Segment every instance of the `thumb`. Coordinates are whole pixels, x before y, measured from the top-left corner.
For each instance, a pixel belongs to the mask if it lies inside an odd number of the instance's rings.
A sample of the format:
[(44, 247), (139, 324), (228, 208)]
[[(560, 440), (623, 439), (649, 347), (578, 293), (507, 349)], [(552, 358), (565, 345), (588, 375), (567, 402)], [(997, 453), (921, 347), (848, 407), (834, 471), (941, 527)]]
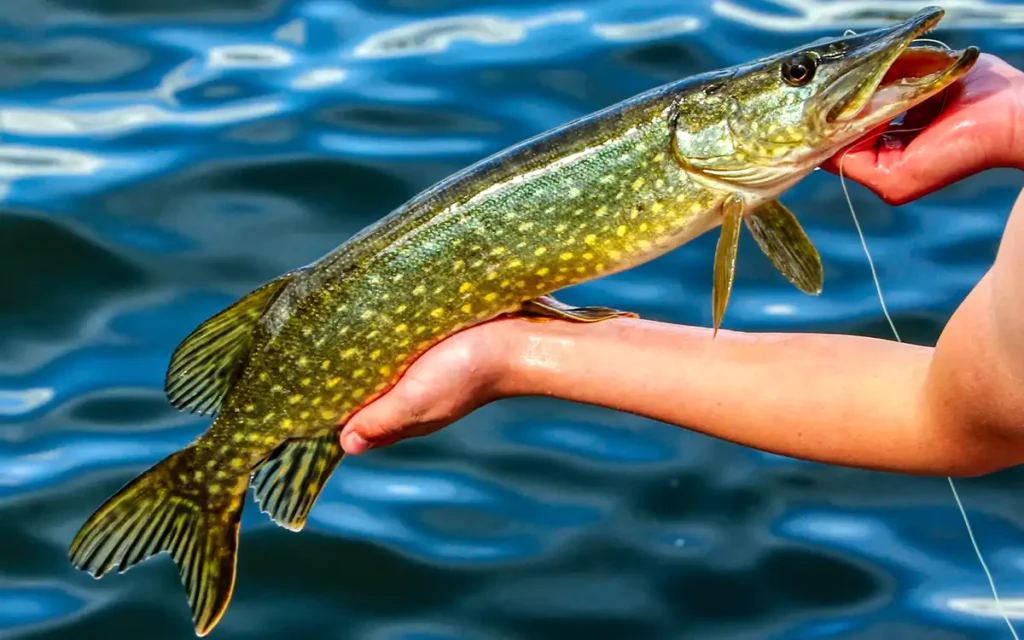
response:
[(440, 419), (436, 398), (432, 399), (427, 388), (417, 379), (402, 379), (395, 387), (356, 412), (343, 427), (340, 435), (342, 448), (350, 455), (358, 455), (370, 449), (389, 445), (410, 437), (425, 435), (442, 427), (447, 423)]
[(398, 440), (403, 427), (407, 422), (409, 410), (401, 400), (386, 392), (385, 395), (369, 403), (355, 413), (344, 426), (340, 435), (340, 442), (347, 455), (359, 455), (376, 446), (383, 446)]

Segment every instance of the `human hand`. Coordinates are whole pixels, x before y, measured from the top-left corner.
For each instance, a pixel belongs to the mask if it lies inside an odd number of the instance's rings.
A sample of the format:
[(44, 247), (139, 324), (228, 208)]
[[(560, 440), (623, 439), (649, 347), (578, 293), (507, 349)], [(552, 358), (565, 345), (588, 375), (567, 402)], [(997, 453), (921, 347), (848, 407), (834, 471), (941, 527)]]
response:
[(501, 319), (479, 325), (455, 334), (431, 348), (413, 363), (393, 388), (355, 413), (344, 426), (340, 436), (343, 449), (350, 455), (358, 455), (371, 448), (380, 448), (408, 438), (428, 435), (502, 396), (501, 383), (515, 355), (511, 345), (515, 331), (516, 320)]
[(909, 111), (902, 124), (889, 127), (892, 132), (881, 136), (875, 132), (853, 144), (835, 154), (822, 168), (837, 174), (842, 160), (842, 174), (864, 185), (890, 204), (899, 205), (919, 198), (959, 180), (987, 169), (1002, 167), (1024, 168), (1024, 73), (991, 54), (983, 54), (968, 73), (944, 92)]

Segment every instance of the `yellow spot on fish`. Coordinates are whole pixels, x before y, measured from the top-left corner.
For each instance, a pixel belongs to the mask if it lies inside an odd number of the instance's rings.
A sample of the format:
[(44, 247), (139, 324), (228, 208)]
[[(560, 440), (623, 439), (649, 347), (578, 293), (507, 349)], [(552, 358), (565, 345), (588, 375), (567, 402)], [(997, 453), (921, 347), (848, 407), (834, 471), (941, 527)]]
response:
[(664, 153), (662, 152), (658, 152), (653, 158), (654, 163), (661, 162), (664, 158)]
[(265, 372), (260, 372), (259, 377), (259, 381), (264, 381), (268, 380), (269, 376), (269, 374)]
[(264, 443), (270, 445), (276, 444), (278, 442), (278, 438), (276, 436), (272, 435), (268, 435), (264, 437)]
[(413, 289), (412, 293), (416, 295), (422, 295), (426, 293), (426, 287), (423, 285), (419, 285)]
[(211, 459), (207, 461), (206, 468), (208, 469), (212, 469), (216, 466), (218, 461), (215, 459)]
[(536, 271), (536, 275), (540, 276), (544, 276), (548, 274), (550, 270), (546, 267), (542, 267), (544, 268), (539, 269)]
[(555, 227), (555, 231), (558, 233), (562, 233), (563, 232), (567, 229), (568, 225), (563, 223), (561, 224), (560, 224)]
[(373, 317), (374, 315), (374, 311), (369, 309), (367, 309), (361, 314), (361, 318), (364, 319), (368, 319)]
[(261, 434), (253, 432), (254, 433), (249, 433), (246, 438), (249, 442), (256, 442), (260, 439), (261, 435)]
[(395, 333), (403, 333), (408, 330), (408, 325), (404, 323), (402, 323), (398, 325), (394, 328)]
[(375, 360), (379, 358), (381, 351), (382, 350), (378, 349), (373, 351), (370, 355), (371, 359)]
[(297, 364), (300, 368), (304, 367), (308, 365), (308, 358), (304, 356), (302, 357), (301, 357), (297, 360)]
[(638, 228), (640, 232), (646, 232), (648, 228), (648, 224), (646, 223), (641, 223)]
[(608, 254), (611, 259), (616, 260), (620, 259), (622, 255), (620, 251), (616, 250), (609, 250)]
[(404, 304), (399, 306), (395, 309), (395, 313), (398, 314), (402, 313), (407, 310), (407, 305)]
[(364, 376), (366, 371), (365, 368), (360, 368), (358, 369), (352, 373), (352, 378), (354, 379)]
[(379, 368), (379, 372), (383, 375), (390, 375), (392, 369), (388, 366), (386, 365)]
[(422, 325), (416, 327), (415, 333), (418, 335), (422, 333), (426, 330), (426, 326)]
[(237, 458), (233, 458), (230, 462), (230, 466), (233, 468), (240, 468), (243, 464), (243, 459), (239, 457), (235, 457)]
[(335, 377), (329, 379), (326, 384), (326, 389), (330, 389), (336, 386), (341, 382), (341, 377)]
[(497, 293), (493, 292), (487, 294), (484, 298), (487, 302), (492, 301), (496, 299), (497, 297)]
[(472, 308), (471, 304), (467, 303), (461, 307), (461, 311), (464, 313), (471, 313), (472, 309)]
[(518, 231), (523, 232), (528, 231), (533, 228), (534, 224), (533, 222), (524, 222), (518, 226)]
[(464, 265), (465, 264), (463, 260), (456, 260), (453, 266), (453, 271), (459, 271)]
[(565, 261), (570, 260), (573, 258), (573, 254), (570, 252), (564, 252), (559, 255), (561, 260)]
[(500, 284), (501, 287), (504, 288), (508, 287), (511, 284), (510, 280), (504, 279)]
[(221, 491), (221, 487), (216, 484), (212, 484), (207, 486), (207, 491), (211, 494), (217, 494)]
[(354, 355), (357, 351), (357, 349), (353, 347), (352, 347), (343, 352), (342, 357), (347, 359)]
[(397, 283), (398, 282), (402, 280), (405, 274), (399, 273), (392, 277), (392, 281)]
[(616, 230), (616, 235), (620, 237), (623, 237), (626, 233), (628, 228), (624, 225), (620, 225)]
[(289, 399), (289, 403), (292, 404), (296, 404), (299, 402), (303, 399), (303, 395), (301, 394), (293, 394)]
[(658, 189), (660, 189), (664, 187), (664, 180), (660, 179), (657, 179), (655, 184)]
[(330, 368), (331, 362), (330, 360), (324, 360), (321, 365), (321, 370), (326, 370)]
[(283, 391), (283, 387), (278, 384), (276, 384), (271, 387), (271, 392), (278, 393)]
[(633, 183), (631, 188), (635, 191), (637, 191), (645, 184), (645, 179), (641, 176), (636, 179)]
[(595, 212), (596, 217), (601, 217), (607, 214), (607, 206), (602, 205), (602, 206), (598, 208)]
[(656, 202), (652, 204), (651, 208), (654, 213), (658, 213), (664, 209), (664, 205), (660, 202)]
[(301, 384), (304, 386), (309, 386), (311, 383), (311, 378), (305, 378), (301, 380)]
[(411, 338), (405, 337), (407, 338), (402, 339), (399, 344), (400, 347), (404, 347), (410, 344), (411, 342)]
[(586, 260), (591, 260), (595, 257), (592, 253), (588, 252), (585, 252), (582, 257)]
[(522, 262), (518, 259), (514, 259), (508, 263), (508, 267), (510, 268), (514, 268), (522, 265)]
[(232, 434), (232, 436), (233, 441), (240, 442), (244, 440), (245, 434), (241, 432), (236, 432)]
[(638, 240), (637, 242), (640, 247), (640, 248), (645, 250), (649, 248), (651, 245), (650, 241), (645, 240)]
[(499, 273), (492, 271), (487, 274), (486, 279), (486, 280), (490, 281), (496, 279)]
[(215, 473), (215, 477), (220, 480), (223, 480), (228, 478), (229, 476), (228, 472), (227, 472), (223, 470), (219, 470)]
[(520, 280), (515, 283), (515, 287), (520, 288), (526, 287), (525, 286), (525, 281), (521, 280)]
[(534, 252), (535, 256), (540, 256), (546, 253), (547, 249), (545, 249), (547, 248), (542, 246), (537, 248)]
[(319, 405), (323, 399), (319, 396), (316, 397), (312, 399), (311, 403), (314, 407), (315, 406)]
[(461, 293), (465, 293), (471, 290), (473, 287), (472, 283), (468, 282), (463, 282), (459, 289), (460, 294)]
[(431, 316), (435, 318), (440, 318), (444, 313), (444, 309), (442, 308), (437, 308), (432, 311), (431, 312)]
[(250, 413), (254, 411), (255, 409), (255, 405), (253, 404), (249, 404), (245, 405), (244, 410), (246, 413)]
[(365, 395), (366, 391), (364, 388), (360, 388), (355, 390), (352, 392), (352, 397), (356, 399), (358, 399)]
[(329, 409), (324, 409), (320, 411), (321, 420), (322, 419), (326, 421), (331, 420), (337, 417), (337, 413)]
[(581, 190), (575, 187), (571, 187), (568, 193), (568, 197), (571, 198), (575, 198), (582, 194)]
[(701, 212), (702, 208), (702, 207), (701, 203), (695, 203), (691, 205), (690, 209), (692, 213), (696, 214)]
[(597, 238), (598, 237), (594, 234), (589, 234), (591, 235), (588, 235), (584, 238), (584, 242), (589, 245), (593, 245), (596, 244)]

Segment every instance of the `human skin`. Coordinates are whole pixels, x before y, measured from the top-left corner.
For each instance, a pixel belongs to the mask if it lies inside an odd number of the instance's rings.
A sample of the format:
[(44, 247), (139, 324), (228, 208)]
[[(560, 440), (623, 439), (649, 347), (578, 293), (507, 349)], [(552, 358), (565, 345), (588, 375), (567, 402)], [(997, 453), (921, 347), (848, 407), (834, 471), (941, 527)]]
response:
[[(547, 396), (629, 412), (776, 454), (837, 465), (923, 475), (975, 476), (1012, 466), (1024, 460), (1024, 331), (1024, 283), (1014, 275), (1024, 273), (1024, 191), (1011, 211), (994, 263), (952, 315), (934, 348), (863, 337), (825, 334), (720, 332), (712, 340), (712, 330), (623, 317), (594, 324), (503, 318), (455, 334), (420, 357), (390, 391), (355, 414), (341, 430), (341, 443), (350, 456), (434, 432), (494, 400), (517, 396)], [(867, 187), (888, 203), (901, 204), (924, 196), (958, 180), (994, 167), (1024, 167), (1024, 74), (993, 55), (983, 55), (974, 68), (943, 95), (913, 110), (896, 130), (913, 132), (870, 136), (826, 164), (825, 169), (837, 173), (841, 157), (843, 174)]]

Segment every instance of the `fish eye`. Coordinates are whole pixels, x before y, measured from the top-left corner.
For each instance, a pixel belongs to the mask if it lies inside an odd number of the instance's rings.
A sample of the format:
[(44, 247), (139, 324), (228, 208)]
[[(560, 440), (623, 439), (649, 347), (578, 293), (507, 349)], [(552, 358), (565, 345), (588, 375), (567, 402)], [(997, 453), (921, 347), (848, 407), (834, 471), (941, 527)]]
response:
[(781, 69), (782, 78), (788, 84), (792, 86), (802, 86), (810, 82), (814, 75), (817, 64), (817, 58), (805, 52), (795, 55), (783, 62)]

